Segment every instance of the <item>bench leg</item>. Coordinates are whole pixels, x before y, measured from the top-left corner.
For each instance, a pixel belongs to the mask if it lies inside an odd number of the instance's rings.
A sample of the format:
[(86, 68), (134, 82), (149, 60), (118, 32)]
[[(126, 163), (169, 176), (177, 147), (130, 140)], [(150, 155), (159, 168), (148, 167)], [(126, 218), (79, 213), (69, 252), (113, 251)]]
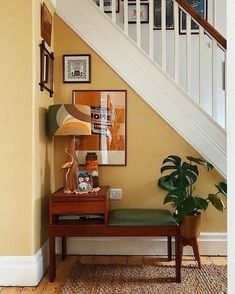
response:
[(61, 239), (62, 243), (62, 260), (65, 260), (67, 257), (67, 238), (66, 237), (62, 237)]
[(167, 238), (167, 242), (168, 244), (167, 243), (168, 249), (168, 261), (172, 261), (172, 237), (170, 236), (168, 237)]
[(175, 236), (175, 259), (176, 275), (176, 282), (179, 283), (181, 282), (181, 256), (180, 258), (181, 252), (180, 254), (181, 249), (181, 245), (180, 236), (178, 235), (179, 236)]

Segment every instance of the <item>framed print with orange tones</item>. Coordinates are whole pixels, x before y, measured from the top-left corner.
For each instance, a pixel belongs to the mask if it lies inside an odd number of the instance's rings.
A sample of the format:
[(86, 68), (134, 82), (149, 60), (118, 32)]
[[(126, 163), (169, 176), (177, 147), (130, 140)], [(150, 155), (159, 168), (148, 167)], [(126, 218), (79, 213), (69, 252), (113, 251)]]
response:
[(126, 149), (127, 143), (126, 132), (127, 120), (126, 122), (127, 112), (127, 94), (126, 90), (74, 90), (72, 94), (72, 102), (75, 104), (82, 104), (91, 106), (91, 112), (92, 136), (80, 136), (78, 140), (77, 147), (78, 153), (77, 151), (78, 160), (81, 165), (85, 163), (85, 159), (87, 152), (96, 152), (98, 159), (98, 165), (117, 165), (122, 166), (126, 165)]
[(52, 16), (50, 12), (45, 3), (44, 2), (41, 6), (41, 35), (44, 40), (45, 40), (49, 47), (50, 45), (51, 47), (51, 43), (52, 25)]

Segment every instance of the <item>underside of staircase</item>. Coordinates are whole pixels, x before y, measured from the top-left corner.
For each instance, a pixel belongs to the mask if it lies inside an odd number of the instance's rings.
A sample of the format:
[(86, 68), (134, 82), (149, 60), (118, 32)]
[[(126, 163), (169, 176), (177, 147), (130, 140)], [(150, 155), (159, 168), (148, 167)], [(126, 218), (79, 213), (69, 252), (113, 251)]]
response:
[(220, 173), (226, 177), (226, 131), (203, 109), (159, 66), (151, 60), (146, 52), (137, 46), (135, 42), (127, 35), (106, 15), (102, 12), (92, 0), (56, 0), (56, 13), (96, 52), (140, 95), (145, 102), (149, 105), (173, 128), (204, 157), (211, 162)]

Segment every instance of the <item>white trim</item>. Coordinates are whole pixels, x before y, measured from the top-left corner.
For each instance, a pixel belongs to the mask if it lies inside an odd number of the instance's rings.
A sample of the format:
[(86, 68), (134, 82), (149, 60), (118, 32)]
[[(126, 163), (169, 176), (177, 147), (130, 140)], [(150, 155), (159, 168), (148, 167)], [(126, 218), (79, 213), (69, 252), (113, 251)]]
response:
[(46, 270), (49, 264), (48, 251), (48, 240), (37, 252), (34, 256), (0, 256), (0, 286), (34, 286), (38, 285)]
[[(162, 237), (158, 238), (150, 237), (73, 237), (68, 239), (68, 254), (91, 255), (167, 255), (167, 247), (166, 238)], [(198, 238), (200, 251), (200, 255), (216, 255), (227, 256), (227, 233), (201, 233), (200, 237)], [(57, 238), (56, 243), (56, 252), (59, 253), (61, 252), (61, 242)], [(184, 248), (184, 255), (192, 255), (192, 249), (188, 246)], [(174, 251), (174, 239), (173, 241), (173, 253)]]
[(56, 4), (57, 0), (51, 0), (51, 2), (53, 5), (56, 10)]
[(215, 166), (222, 175), (226, 176), (226, 131), (217, 123), (180, 88), (168, 74), (164, 73), (160, 67), (152, 61), (146, 53), (141, 49), (116, 25), (98, 9), (96, 5), (93, 1), (74, 0), (57, 0), (57, 14), (104, 59), (131, 87), (189, 143)]

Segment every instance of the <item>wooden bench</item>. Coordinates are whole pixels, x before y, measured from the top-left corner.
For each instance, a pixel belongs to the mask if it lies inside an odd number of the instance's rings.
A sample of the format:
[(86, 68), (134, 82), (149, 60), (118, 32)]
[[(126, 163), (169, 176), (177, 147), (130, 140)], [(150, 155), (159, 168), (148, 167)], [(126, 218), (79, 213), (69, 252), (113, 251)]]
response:
[[(164, 209), (117, 209), (110, 212), (107, 224), (103, 225), (93, 225), (91, 224), (87, 226), (81, 225), (74, 225), (71, 230), (71, 226), (64, 227), (60, 225), (56, 231), (55, 229), (52, 238), (58, 236), (62, 237), (62, 256), (65, 260), (67, 254), (66, 245), (66, 236), (99, 237), (128, 237), (132, 236), (135, 237), (160, 237), (164, 236), (167, 237), (167, 248), (168, 261), (172, 260), (172, 237), (175, 237), (175, 256), (176, 282), (181, 282), (181, 272), (180, 249), (180, 237), (179, 226), (170, 212)], [(54, 252), (50, 252), (51, 268), (50, 280), (53, 281), (55, 277), (55, 271)], [(54, 250), (54, 248), (50, 248), (50, 250)]]

